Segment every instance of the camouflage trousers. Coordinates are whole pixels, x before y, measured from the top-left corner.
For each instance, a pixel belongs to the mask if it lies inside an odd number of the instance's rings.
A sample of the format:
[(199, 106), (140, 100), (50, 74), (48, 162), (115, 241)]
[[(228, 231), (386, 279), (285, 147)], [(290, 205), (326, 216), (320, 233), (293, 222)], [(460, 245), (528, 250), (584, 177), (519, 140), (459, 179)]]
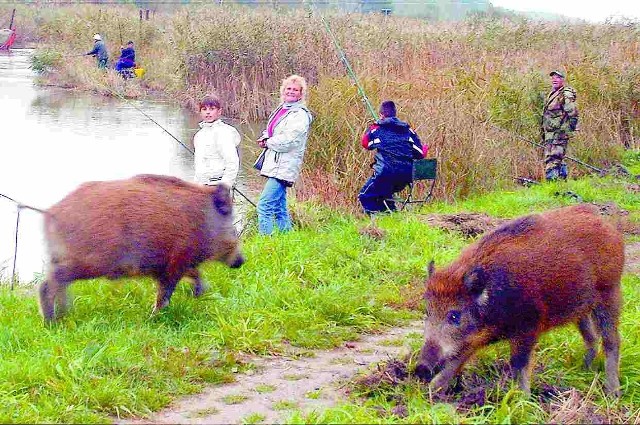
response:
[(545, 175), (546, 180), (566, 179), (568, 174), (567, 166), (564, 159), (566, 154), (568, 139), (556, 139), (546, 141), (544, 147), (544, 153)]

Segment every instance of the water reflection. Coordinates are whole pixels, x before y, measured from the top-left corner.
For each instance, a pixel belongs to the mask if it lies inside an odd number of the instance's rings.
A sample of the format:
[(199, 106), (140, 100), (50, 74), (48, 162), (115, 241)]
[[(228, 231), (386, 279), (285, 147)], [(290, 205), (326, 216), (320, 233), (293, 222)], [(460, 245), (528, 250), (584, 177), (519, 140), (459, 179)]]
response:
[[(49, 207), (85, 181), (119, 179), (142, 173), (166, 174), (189, 180), (193, 178), (193, 155), (174, 140), (170, 135), (135, 108), (139, 108), (191, 149), (193, 135), (197, 129), (198, 115), (192, 112), (161, 102), (125, 101), (55, 88), (41, 88), (34, 85), (35, 76), (29, 68), (31, 50), (16, 50), (0, 53), (0, 115), (2, 119), (0, 151), (0, 192), (27, 204), (43, 209)], [(17, 270), (22, 281), (30, 281), (34, 274), (43, 270), (44, 252), (41, 215), (35, 211), (21, 210), (17, 262)], [(0, 280), (10, 274), (13, 259), (16, 205), (0, 197)], [(251, 198), (256, 198), (246, 180), (257, 176), (246, 168), (253, 155), (245, 153), (238, 187)], [(256, 126), (242, 126), (238, 129), (244, 134), (243, 144), (249, 143), (257, 133)]]

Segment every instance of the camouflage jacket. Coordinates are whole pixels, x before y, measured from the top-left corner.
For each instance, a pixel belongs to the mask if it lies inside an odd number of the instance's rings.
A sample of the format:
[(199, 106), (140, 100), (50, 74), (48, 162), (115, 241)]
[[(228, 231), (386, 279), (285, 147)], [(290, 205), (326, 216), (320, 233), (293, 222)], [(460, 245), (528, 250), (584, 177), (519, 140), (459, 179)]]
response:
[(542, 128), (543, 138), (545, 142), (552, 140), (565, 140), (572, 136), (578, 125), (578, 109), (576, 103), (576, 92), (572, 87), (564, 86), (556, 90), (553, 90), (547, 97), (543, 111), (542, 118)]

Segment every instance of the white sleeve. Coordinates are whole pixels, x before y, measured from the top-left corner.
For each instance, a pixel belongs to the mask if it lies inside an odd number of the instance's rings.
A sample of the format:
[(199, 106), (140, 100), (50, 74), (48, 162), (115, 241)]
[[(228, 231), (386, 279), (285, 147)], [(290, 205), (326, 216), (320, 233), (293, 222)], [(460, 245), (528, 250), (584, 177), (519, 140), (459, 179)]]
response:
[(219, 142), (219, 151), (224, 163), (224, 171), (220, 182), (229, 185), (227, 186), (234, 187), (239, 170), (239, 159), (237, 147), (240, 143), (241, 136), (236, 129), (231, 126), (226, 133), (224, 139)]

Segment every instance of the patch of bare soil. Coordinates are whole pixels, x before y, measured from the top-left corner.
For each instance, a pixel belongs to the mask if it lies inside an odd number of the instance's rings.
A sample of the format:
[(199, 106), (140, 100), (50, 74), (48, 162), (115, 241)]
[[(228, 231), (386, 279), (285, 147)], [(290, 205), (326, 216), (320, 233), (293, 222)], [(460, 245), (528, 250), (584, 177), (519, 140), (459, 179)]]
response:
[[(509, 220), (495, 218), (483, 213), (458, 213), (456, 214), (432, 214), (426, 215), (424, 219), (429, 225), (452, 231), (458, 232), (467, 237), (475, 237), (484, 233), (492, 230)], [(628, 218), (629, 213), (612, 202), (600, 204), (595, 203), (591, 204), (597, 207), (600, 214), (610, 219), (624, 234), (636, 235), (640, 234), (640, 226), (636, 223), (631, 222)]]
[(483, 213), (458, 213), (456, 214), (432, 214), (425, 216), (425, 221), (432, 226), (462, 233), (465, 237), (474, 237), (486, 232), (494, 229), (508, 220), (495, 218)]
[(640, 242), (635, 243), (627, 245), (625, 251), (625, 273), (637, 274), (640, 275)]
[[(543, 384), (533, 391), (532, 397), (549, 413), (548, 423), (581, 423), (590, 424), (613, 423), (640, 423), (640, 410), (613, 405), (599, 406), (593, 399), (593, 394), (591, 390), (584, 394), (572, 388)], [(506, 360), (498, 360), (490, 373), (464, 373), (447, 393), (437, 393), (432, 396), (433, 402), (449, 403), (462, 412), (485, 405), (496, 400), (490, 400), (489, 396), (498, 386), (503, 394), (510, 388), (512, 373)], [(404, 360), (392, 359), (378, 366), (377, 370), (355, 381), (355, 388), (363, 398), (376, 394), (381, 390), (390, 395), (395, 405), (391, 411), (380, 411), (381, 417), (390, 416), (405, 417), (409, 412), (401, 391), (390, 391), (388, 388), (406, 384), (411, 380), (419, 379), (411, 375)], [(544, 365), (536, 365), (536, 371), (540, 373)], [(428, 387), (423, 383), (426, 392)]]
[(393, 328), (379, 334), (364, 336), (357, 341), (347, 343), (341, 348), (330, 350), (314, 350), (314, 357), (302, 358), (274, 357), (255, 357), (251, 360), (258, 368), (252, 374), (240, 374), (234, 383), (210, 387), (200, 394), (180, 399), (165, 409), (147, 418), (130, 420), (114, 419), (115, 423), (129, 424), (170, 423), (236, 424), (251, 416), (264, 423), (282, 423), (294, 408), (307, 413), (315, 410), (320, 411), (336, 404), (347, 396), (344, 386), (355, 374), (371, 365), (402, 355), (410, 350), (404, 344), (411, 333), (420, 338), (422, 334), (422, 322), (416, 322), (404, 328)]
[(370, 224), (364, 227), (363, 227), (358, 230), (359, 234), (363, 236), (367, 236), (375, 240), (383, 240), (386, 236), (386, 231), (378, 227), (374, 224)]

